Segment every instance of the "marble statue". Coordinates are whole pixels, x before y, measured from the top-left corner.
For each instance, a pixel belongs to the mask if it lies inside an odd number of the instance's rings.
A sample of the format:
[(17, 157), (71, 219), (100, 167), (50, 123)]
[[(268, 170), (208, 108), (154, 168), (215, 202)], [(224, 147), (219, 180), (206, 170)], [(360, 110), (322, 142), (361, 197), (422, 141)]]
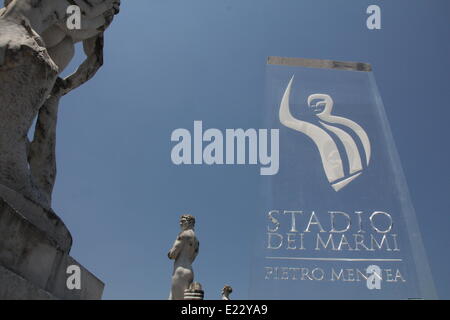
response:
[(221, 295), (222, 293), (222, 300), (230, 300), (230, 297), (229, 296), (232, 292), (233, 291), (231, 286), (227, 285), (226, 284), (222, 290)]
[[(120, 0), (4, 0), (4, 8), (0, 8), (0, 284), (0, 299), (100, 299), (105, 284), (70, 256), (72, 237), (67, 227), (52, 209), (51, 200), (56, 174), (56, 160), (55, 156), (56, 130), (59, 102), (62, 97), (91, 79), (103, 64), (103, 45), (104, 33), (120, 9)], [(66, 284), (66, 269), (76, 264), (83, 272), (81, 290), (69, 290)], [(75, 45), (81, 41), (86, 58), (74, 73), (64, 78), (60, 76), (75, 55)], [(67, 27), (73, 8), (81, 22), (75, 29)], [(30, 130), (35, 122), (34, 138), (29, 142)]]
[[(12, 190), (46, 209), (51, 208), (51, 197), (56, 175), (55, 144), (56, 140), (56, 125), (59, 99), (92, 78), (103, 63), (103, 33), (112, 21), (114, 16), (119, 10), (120, 0), (29, 0), (5, 0), (5, 8), (0, 9), (0, 186)], [(73, 74), (64, 79), (58, 76), (69, 64), (75, 53), (75, 45), (78, 41), (83, 43), (86, 59)], [(67, 7), (74, 4), (80, 7), (82, 14), (81, 30), (69, 30), (66, 25)], [(36, 117), (37, 121), (33, 141), (29, 141), (27, 135)]]
[(199, 252), (199, 242), (196, 237), (194, 232), (195, 218), (191, 215), (182, 215), (180, 219), (180, 224), (181, 230), (168, 254), (168, 258), (174, 260), (174, 265), (172, 277), (171, 294), (170, 292), (169, 300), (183, 300), (185, 290), (188, 290), (194, 279), (194, 274), (192, 264)]

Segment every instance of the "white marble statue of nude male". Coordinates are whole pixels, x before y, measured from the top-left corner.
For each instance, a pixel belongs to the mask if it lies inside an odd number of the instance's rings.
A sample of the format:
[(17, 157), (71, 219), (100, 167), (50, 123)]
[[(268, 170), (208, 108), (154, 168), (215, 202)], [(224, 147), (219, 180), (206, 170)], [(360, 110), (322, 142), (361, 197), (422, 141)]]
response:
[(180, 223), (181, 231), (168, 254), (169, 259), (175, 260), (173, 268), (171, 292), (168, 300), (184, 300), (184, 291), (189, 288), (194, 279), (194, 274), (192, 264), (199, 252), (199, 242), (196, 237), (194, 232), (195, 218), (191, 215), (183, 215), (180, 219)]

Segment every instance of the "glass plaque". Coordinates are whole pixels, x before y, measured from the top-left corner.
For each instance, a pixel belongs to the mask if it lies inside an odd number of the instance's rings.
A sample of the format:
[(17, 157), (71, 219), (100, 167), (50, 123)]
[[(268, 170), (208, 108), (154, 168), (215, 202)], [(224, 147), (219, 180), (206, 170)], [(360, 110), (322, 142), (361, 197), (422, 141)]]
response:
[(262, 191), (264, 200), (256, 217), (257, 234), (251, 272), (250, 299), (414, 299), (435, 298), (435, 291), (406, 182), (371, 67), (367, 64), (293, 58), (270, 57), (267, 64), (266, 83), (266, 101), (263, 112), (266, 126), (279, 130), (279, 170), (277, 174), (263, 177)]

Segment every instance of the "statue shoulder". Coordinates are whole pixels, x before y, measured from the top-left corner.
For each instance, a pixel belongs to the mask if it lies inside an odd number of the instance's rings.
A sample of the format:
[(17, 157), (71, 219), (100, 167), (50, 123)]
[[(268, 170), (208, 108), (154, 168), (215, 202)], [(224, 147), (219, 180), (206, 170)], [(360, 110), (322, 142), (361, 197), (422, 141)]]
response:
[(186, 230), (181, 232), (179, 235), (179, 239), (184, 239), (188, 240), (193, 239), (195, 238), (195, 234), (193, 230), (191, 228), (190, 230)]

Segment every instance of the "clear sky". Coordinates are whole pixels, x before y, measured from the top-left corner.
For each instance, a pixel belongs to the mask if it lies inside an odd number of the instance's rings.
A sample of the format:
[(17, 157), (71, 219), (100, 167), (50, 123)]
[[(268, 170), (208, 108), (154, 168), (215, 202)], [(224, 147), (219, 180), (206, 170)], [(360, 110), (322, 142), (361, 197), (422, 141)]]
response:
[[(197, 217), (196, 233), (200, 241), (200, 253), (194, 264), (196, 279), (204, 285), (207, 299), (219, 298), (224, 283), (233, 286), (233, 299), (245, 299), (248, 293), (251, 247), (254, 221), (259, 201), (259, 166), (173, 166), (170, 157), (172, 131), (177, 128), (192, 128), (194, 120), (202, 120), (205, 128), (258, 128), (264, 98), (265, 66), (267, 56), (284, 56), (368, 62), (372, 64), (409, 185), (439, 296), (450, 299), (450, 232), (450, 178), (448, 132), (450, 113), (450, 2), (446, 0), (189, 0), (122, 0), (121, 11), (106, 35), (105, 65), (93, 80), (63, 99), (59, 115), (57, 149), (58, 175), (54, 195), (54, 208), (71, 230), (74, 240), (72, 255), (105, 283), (104, 299), (166, 299), (169, 293), (172, 263), (166, 256), (179, 230), (178, 217), (189, 212)], [(382, 30), (370, 31), (366, 28), (366, 9), (372, 3), (382, 7)]]

